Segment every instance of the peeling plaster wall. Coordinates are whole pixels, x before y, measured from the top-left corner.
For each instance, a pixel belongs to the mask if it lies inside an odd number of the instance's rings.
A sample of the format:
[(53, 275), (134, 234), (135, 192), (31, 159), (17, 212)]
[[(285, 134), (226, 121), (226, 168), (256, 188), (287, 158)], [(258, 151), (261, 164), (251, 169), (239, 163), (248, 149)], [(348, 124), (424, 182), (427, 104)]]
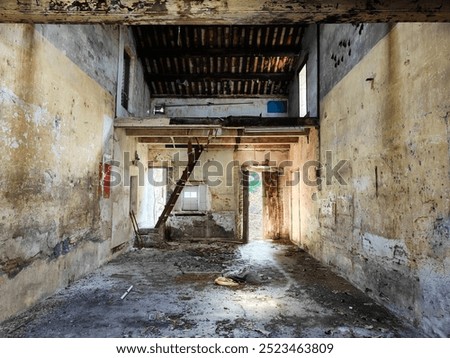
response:
[[(112, 230), (118, 226), (111, 218), (118, 212), (113, 203), (127, 200), (128, 196), (119, 192), (113, 186), (111, 199), (103, 197), (99, 185), (99, 163), (114, 159), (118, 140), (133, 154), (137, 147), (134, 139), (119, 138), (113, 131), (113, 119), (115, 115), (115, 90), (117, 78), (116, 51), (119, 47), (116, 27), (97, 26), (69, 27), (19, 25), (0, 25), (0, 150), (2, 154), (2, 167), (0, 174), (0, 321), (23, 310), (96, 268), (129, 244), (132, 234), (127, 211), (121, 239), (112, 238)], [(95, 50), (102, 53), (102, 61), (98, 60)], [(117, 248), (116, 242), (126, 244)], [(146, 151), (141, 151), (145, 161)]]
[[(319, 227), (305, 228), (302, 214), (300, 244), (316, 257), (332, 266), (360, 288), (401, 316), (408, 319), (431, 335), (446, 337), (450, 335), (450, 194), (449, 134), (450, 92), (450, 46), (447, 40), (450, 36), (450, 24), (398, 24), (369, 50), (344, 73), (336, 73), (337, 79), (325, 79), (331, 87), (321, 103), (320, 158), (322, 163), (327, 162), (327, 150), (332, 152), (334, 166), (340, 159), (349, 161), (340, 171), (345, 183), (339, 184), (334, 178), (330, 184), (326, 183), (326, 170), (322, 170), (322, 186), (303, 205), (300, 210), (316, 212)], [(322, 41), (322, 55), (326, 58), (326, 50), (336, 46), (338, 38), (324, 37)], [(333, 69), (324, 61), (321, 73), (333, 74)], [(345, 37), (350, 33), (343, 30), (335, 32)], [(375, 31), (373, 35), (375, 40), (379, 34)], [(334, 25), (324, 25), (325, 34), (328, 26)]]
[(103, 126), (113, 118), (113, 97), (82, 71), (29, 25), (2, 25), (0, 41), (0, 108), (2, 167), (0, 178), (1, 215), (0, 254), (0, 320), (25, 308), (96, 267), (110, 257), (108, 227), (110, 220), (110, 203), (98, 195), (98, 166), (101, 161), (103, 145)]

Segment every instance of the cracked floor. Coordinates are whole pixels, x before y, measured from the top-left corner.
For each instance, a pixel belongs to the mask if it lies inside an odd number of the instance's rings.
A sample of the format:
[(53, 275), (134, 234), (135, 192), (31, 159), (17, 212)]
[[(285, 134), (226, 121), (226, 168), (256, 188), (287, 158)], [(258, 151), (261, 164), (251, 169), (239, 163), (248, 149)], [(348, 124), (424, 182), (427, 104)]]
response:
[[(2, 324), (0, 328), (0, 337), (421, 337), (421, 333), (398, 319), (348, 283), (292, 244), (266, 241), (253, 241), (244, 245), (217, 243), (169, 243), (166, 247), (130, 251), (107, 264), (88, 276), (41, 302), (31, 309)], [(236, 271), (243, 268), (250, 272), (246, 282), (235, 288), (215, 285), (213, 280), (225, 272)], [(121, 297), (132, 284), (133, 288), (122, 301)]]

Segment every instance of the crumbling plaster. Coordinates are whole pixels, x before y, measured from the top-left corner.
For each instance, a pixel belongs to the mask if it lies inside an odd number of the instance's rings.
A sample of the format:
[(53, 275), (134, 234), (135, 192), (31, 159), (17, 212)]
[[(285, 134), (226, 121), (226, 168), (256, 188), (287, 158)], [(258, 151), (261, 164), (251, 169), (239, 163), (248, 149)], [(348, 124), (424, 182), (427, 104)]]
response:
[[(117, 78), (110, 70), (118, 56), (117, 29), (113, 27), (86, 26), (82, 30), (78, 27), (66, 27), (60, 31), (67, 37), (58, 36), (56, 26), (10, 25), (1, 24), (0, 29), (0, 149), (2, 155), (2, 168), (0, 172), (0, 229), (0, 321), (23, 310), (96, 268), (129, 244), (131, 240), (131, 227), (126, 210), (120, 239), (112, 238), (112, 231), (118, 224), (111, 219), (118, 213), (113, 201), (128, 202), (128, 193), (112, 188), (112, 198), (102, 197), (99, 168), (100, 164), (114, 159), (113, 144), (121, 135), (114, 135), (113, 122), (115, 115), (115, 84)], [(133, 154), (139, 146), (134, 139), (123, 138), (121, 145)], [(101, 42), (105, 59), (99, 62), (90, 56)], [(81, 37), (70, 37), (75, 34), (84, 33)], [(101, 75), (102, 65), (108, 68)], [(94, 73), (93, 61), (99, 73)], [(148, 103), (139, 106), (148, 109)], [(114, 243), (126, 243), (118, 247)]]
[[(449, 132), (448, 127), (450, 70), (449, 66), (450, 50), (447, 39), (450, 35), (450, 26), (446, 24), (398, 24), (367, 53), (330, 91), (321, 101), (320, 160), (326, 163), (326, 152), (331, 151), (334, 161), (348, 160), (341, 171), (345, 184), (339, 184), (334, 178), (330, 185), (324, 183), (326, 173), (322, 170), (323, 183), (301, 204), (319, 220), (306, 226), (302, 215), (300, 244), (316, 257), (334, 267), (358, 287), (403, 317), (407, 318), (433, 336), (446, 336), (450, 335), (449, 266), (450, 248), (449, 233), (450, 229)], [(332, 73), (333, 69), (327, 67), (320, 70)], [(322, 52), (326, 51), (328, 44), (323, 44)], [(326, 57), (332, 53), (322, 53)]]
[(450, 12), (449, 4), (440, 0), (429, 0), (419, 3), (413, 0), (371, 0), (367, 1), (339, 0), (330, 1), (320, 0), (298, 1), (222, 0), (195, 1), (187, 0), (149, 0), (145, 1), (127, 0), (89, 0), (85, 1), (69, 0), (51, 0), (27, 1), (3, 0), (0, 6), (1, 13), (0, 22), (61, 22), (122, 23), (138, 25), (151, 23), (170, 24), (239, 24), (301, 22), (306, 23), (325, 22), (329, 23), (354, 22), (444, 21), (448, 20)]
[(103, 144), (103, 123), (114, 116), (112, 96), (84, 73), (31, 26), (19, 25), (1, 25), (0, 51), (2, 59), (0, 67), (0, 103), (2, 168), (0, 193), (2, 205), (0, 251), (1, 319), (24, 308), (99, 265), (110, 257), (104, 229), (109, 224), (100, 220), (101, 213), (109, 210), (110, 203), (100, 197), (98, 191), (98, 164), (101, 160)]

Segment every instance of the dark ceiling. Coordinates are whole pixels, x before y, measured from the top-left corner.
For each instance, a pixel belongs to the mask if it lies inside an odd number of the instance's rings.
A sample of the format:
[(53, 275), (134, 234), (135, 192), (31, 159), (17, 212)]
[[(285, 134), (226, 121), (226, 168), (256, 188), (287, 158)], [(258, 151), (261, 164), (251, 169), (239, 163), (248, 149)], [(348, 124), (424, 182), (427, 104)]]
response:
[(179, 26), (154, 25), (133, 27), (139, 56), (145, 68), (145, 78), (151, 90), (152, 97), (206, 97), (210, 98), (221, 97), (257, 97), (287, 95), (289, 84), (295, 74), (298, 63), (304, 29), (303, 25), (228, 26), (201, 26), (191, 25)]

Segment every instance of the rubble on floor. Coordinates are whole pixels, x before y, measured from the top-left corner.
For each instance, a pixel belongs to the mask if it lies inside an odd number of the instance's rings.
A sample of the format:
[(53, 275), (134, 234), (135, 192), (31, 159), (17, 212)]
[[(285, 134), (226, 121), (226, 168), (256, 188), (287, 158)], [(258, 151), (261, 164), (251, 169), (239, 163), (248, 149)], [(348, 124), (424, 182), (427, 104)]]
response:
[[(421, 333), (400, 320), (301, 250), (291, 244), (265, 241), (254, 241), (244, 245), (224, 243), (182, 243), (170, 242), (164, 247), (133, 250), (119, 257), (90, 275), (43, 301), (31, 309), (0, 325), (0, 337), (363, 337), (421, 337)], [(214, 283), (216, 278), (228, 276), (240, 282), (237, 288), (220, 287)], [(125, 298), (120, 297), (129, 290)]]

